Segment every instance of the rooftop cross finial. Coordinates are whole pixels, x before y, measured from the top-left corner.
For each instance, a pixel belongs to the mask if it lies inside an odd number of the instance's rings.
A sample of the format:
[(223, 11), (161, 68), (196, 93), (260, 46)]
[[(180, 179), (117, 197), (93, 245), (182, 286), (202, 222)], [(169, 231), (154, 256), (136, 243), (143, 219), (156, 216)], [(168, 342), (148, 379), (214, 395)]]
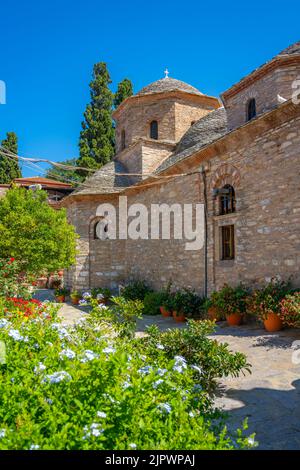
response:
[(165, 77), (163, 78), (168, 78), (169, 72), (167, 68), (166, 69), (164, 72), (165, 73)]

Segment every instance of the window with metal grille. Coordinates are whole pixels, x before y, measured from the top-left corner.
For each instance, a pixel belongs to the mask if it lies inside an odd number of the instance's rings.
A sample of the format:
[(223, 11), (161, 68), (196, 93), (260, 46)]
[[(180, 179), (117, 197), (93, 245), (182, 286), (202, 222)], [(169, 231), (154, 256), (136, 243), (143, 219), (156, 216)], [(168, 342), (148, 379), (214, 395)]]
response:
[(234, 225), (229, 225), (221, 227), (221, 259), (224, 260), (230, 260), (234, 259), (235, 254), (234, 251)]
[(222, 188), (220, 198), (220, 212), (219, 210), (220, 215), (223, 215), (235, 212), (235, 193), (234, 189), (231, 185), (227, 184)]
[(150, 123), (150, 138), (153, 139), (158, 139), (158, 122), (155, 120)]
[(256, 100), (253, 98), (251, 98), (248, 103), (247, 106), (247, 121), (249, 121), (255, 117), (256, 115)]

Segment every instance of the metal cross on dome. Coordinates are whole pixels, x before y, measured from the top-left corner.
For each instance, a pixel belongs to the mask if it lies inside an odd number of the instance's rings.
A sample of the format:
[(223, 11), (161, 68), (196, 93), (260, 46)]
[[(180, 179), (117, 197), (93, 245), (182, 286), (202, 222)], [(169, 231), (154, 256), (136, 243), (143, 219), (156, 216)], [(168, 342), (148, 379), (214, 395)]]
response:
[(165, 76), (164, 78), (168, 78), (169, 72), (167, 68), (166, 69), (164, 72)]

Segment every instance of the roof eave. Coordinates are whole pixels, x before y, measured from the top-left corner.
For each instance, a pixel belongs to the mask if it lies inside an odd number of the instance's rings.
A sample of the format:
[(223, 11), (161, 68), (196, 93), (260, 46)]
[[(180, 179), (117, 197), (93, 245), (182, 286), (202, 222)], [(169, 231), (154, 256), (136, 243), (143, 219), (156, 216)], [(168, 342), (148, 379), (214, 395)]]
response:
[(169, 98), (173, 98), (177, 96), (181, 98), (184, 97), (191, 101), (195, 101), (205, 103), (215, 108), (216, 109), (220, 106), (220, 102), (218, 98), (210, 95), (192, 93), (181, 90), (173, 90), (175, 91), (170, 91), (150, 93), (142, 95), (133, 95), (125, 99), (112, 114), (113, 119), (117, 119), (123, 111), (127, 107), (129, 103), (138, 103), (161, 99)]
[(291, 65), (300, 63), (300, 54), (295, 54), (294, 56), (286, 54), (278, 56), (273, 59), (265, 64), (259, 67), (231, 87), (220, 95), (221, 101), (224, 103), (229, 98), (233, 96), (267, 74), (268, 73), (278, 67), (285, 65)]

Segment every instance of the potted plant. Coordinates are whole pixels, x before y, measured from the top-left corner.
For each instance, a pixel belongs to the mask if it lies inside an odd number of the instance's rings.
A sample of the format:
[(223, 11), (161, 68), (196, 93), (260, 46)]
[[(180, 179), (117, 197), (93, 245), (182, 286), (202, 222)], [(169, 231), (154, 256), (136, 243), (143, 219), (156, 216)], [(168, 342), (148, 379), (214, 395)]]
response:
[(67, 294), (68, 296), (69, 290), (65, 288), (59, 288), (55, 290), (55, 296), (56, 300), (58, 303), (62, 303), (65, 302), (65, 298)]
[(58, 289), (62, 287), (62, 280), (59, 276), (53, 275), (55, 276), (50, 277), (49, 282), (51, 288), (54, 289)]
[(72, 304), (77, 305), (78, 305), (81, 298), (81, 294), (76, 290), (74, 290), (70, 295), (71, 300)]
[(173, 318), (174, 318), (176, 322), (184, 322), (186, 319), (186, 315), (184, 312), (185, 296), (184, 292), (180, 291), (177, 291), (174, 296), (173, 301)]
[(280, 318), (283, 324), (287, 326), (292, 327), (300, 328), (300, 291), (297, 291), (287, 295), (284, 299), (281, 300), (280, 305)]
[(171, 293), (171, 283), (169, 282), (166, 288), (158, 293), (159, 294), (160, 304), (159, 309), (163, 317), (170, 317), (172, 316), (172, 312), (173, 306), (172, 299), (173, 297)]
[(47, 287), (47, 277), (42, 277), (38, 278), (36, 282), (36, 286), (40, 289), (43, 289)]
[(104, 305), (108, 303), (108, 302), (111, 297), (111, 293), (110, 289), (106, 288), (93, 288), (91, 291), (92, 298), (93, 298), (97, 300), (99, 305)]
[(281, 302), (290, 291), (290, 284), (273, 278), (265, 287), (253, 291), (248, 303), (248, 311), (253, 314), (264, 323), (264, 326), (267, 331), (272, 332), (282, 330), (283, 324), (281, 317)]
[(161, 313), (164, 317), (172, 317), (172, 313), (174, 304), (174, 294), (168, 293), (163, 299), (161, 303), (160, 309)]
[(221, 320), (222, 316), (218, 309), (217, 304), (218, 297), (218, 293), (217, 291), (213, 291), (210, 295), (210, 297), (204, 300), (202, 307), (204, 311), (205, 311), (207, 315), (209, 320), (214, 321), (216, 322)]
[(204, 299), (197, 294), (194, 290), (186, 288), (185, 287), (181, 293), (181, 311), (185, 316), (187, 318), (201, 318), (203, 310), (203, 305)]
[(227, 284), (225, 284), (222, 289), (215, 294), (215, 300), (216, 306), (219, 311), (225, 315), (227, 322), (231, 326), (237, 326), (242, 323), (243, 317), (246, 311), (246, 301), (248, 294), (248, 292), (245, 287), (241, 284), (235, 287), (232, 287)]

